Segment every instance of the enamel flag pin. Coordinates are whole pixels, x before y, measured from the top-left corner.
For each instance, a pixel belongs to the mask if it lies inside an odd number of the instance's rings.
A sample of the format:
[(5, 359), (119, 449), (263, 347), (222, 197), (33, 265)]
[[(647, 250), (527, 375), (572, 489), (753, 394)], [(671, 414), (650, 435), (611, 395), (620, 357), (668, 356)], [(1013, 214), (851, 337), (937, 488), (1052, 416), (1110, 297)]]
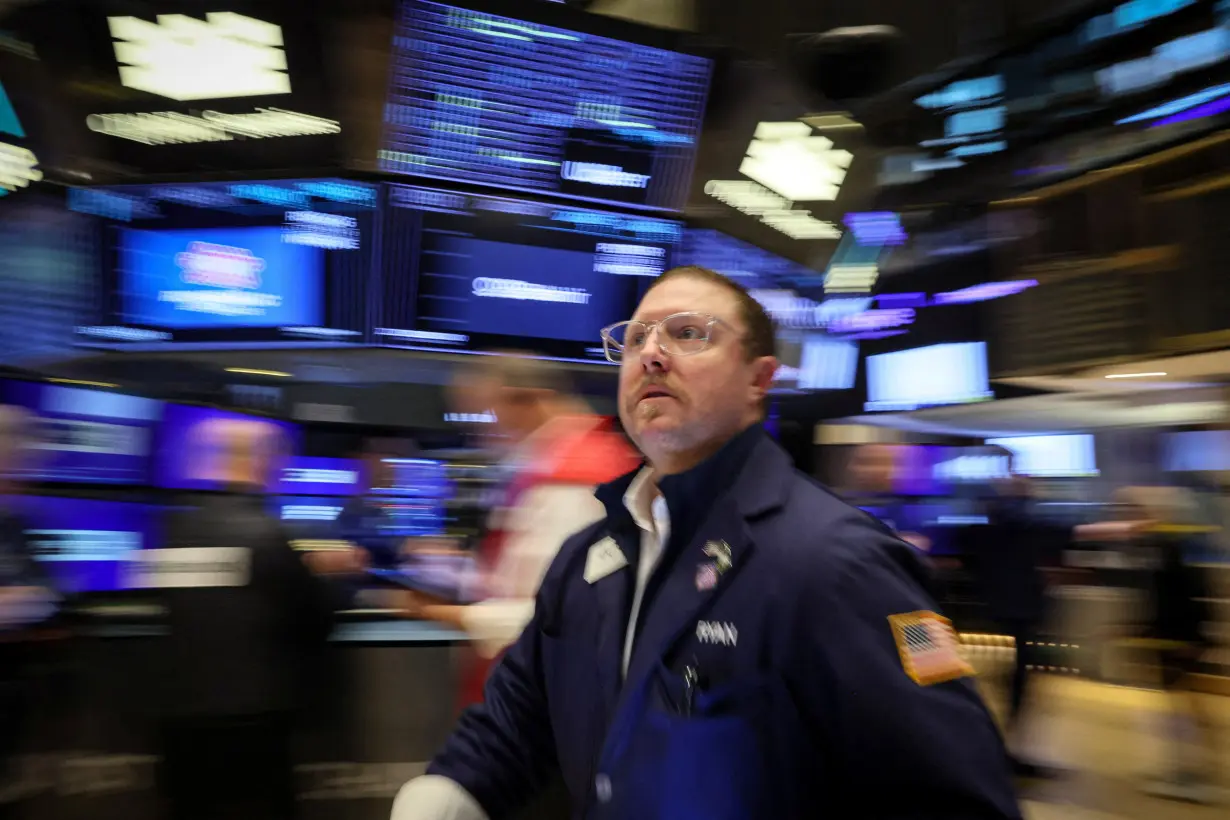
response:
[(695, 583), (698, 591), (704, 591), (714, 588), (722, 575), (732, 567), (731, 547), (724, 541), (708, 541), (703, 548), (704, 554), (713, 560), (699, 564)]

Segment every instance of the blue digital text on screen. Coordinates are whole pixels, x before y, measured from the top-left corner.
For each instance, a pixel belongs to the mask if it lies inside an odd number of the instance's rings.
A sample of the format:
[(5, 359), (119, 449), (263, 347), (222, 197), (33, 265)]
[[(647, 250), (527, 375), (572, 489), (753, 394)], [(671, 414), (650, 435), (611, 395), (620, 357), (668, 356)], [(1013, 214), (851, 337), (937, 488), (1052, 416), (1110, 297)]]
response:
[(284, 230), (277, 227), (248, 227), (166, 231), (122, 230), (120, 260), (125, 313), (131, 324), (179, 329), (225, 327), (312, 326), (322, 324), (322, 293), (323, 259), (320, 248), (284, 242)]

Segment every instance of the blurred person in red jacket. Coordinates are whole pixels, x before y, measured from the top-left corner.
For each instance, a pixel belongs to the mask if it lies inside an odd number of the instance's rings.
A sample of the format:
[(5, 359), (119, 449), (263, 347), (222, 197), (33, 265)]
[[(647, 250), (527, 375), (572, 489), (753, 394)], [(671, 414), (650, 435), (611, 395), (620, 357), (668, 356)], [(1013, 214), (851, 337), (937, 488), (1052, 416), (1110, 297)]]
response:
[(532, 618), (537, 587), (560, 546), (568, 537), (605, 516), (603, 506), (593, 495), (595, 487), (637, 467), (641, 458), (607, 418), (595, 415), (590, 407), (573, 393), (566, 375), (556, 363), (511, 353), (484, 357), (474, 367), (460, 374), (452, 397), (464, 413), (480, 407), (494, 414), (494, 431), (506, 447), (501, 463), (502, 483), (488, 516), (487, 531), (479, 545), (467, 605), (447, 604), (412, 594), (409, 606), (411, 615), (452, 625), (470, 633), (475, 654), (463, 681), (462, 707), (479, 702), (489, 670)]

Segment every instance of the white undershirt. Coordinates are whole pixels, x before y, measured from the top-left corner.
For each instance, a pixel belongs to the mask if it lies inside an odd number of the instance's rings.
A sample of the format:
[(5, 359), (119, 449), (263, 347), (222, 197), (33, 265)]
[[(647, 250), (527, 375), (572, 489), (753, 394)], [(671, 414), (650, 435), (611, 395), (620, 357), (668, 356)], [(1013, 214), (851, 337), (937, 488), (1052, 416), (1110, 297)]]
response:
[(670, 535), (671, 524), (666, 503), (654, 484), (652, 470), (646, 466), (634, 479), (624, 496), (623, 502), (641, 532), (641, 544), (637, 566), (634, 592), (629, 621), (627, 626), (623, 652), (622, 671), (626, 675), (632, 652), (645, 588), (660, 560)]

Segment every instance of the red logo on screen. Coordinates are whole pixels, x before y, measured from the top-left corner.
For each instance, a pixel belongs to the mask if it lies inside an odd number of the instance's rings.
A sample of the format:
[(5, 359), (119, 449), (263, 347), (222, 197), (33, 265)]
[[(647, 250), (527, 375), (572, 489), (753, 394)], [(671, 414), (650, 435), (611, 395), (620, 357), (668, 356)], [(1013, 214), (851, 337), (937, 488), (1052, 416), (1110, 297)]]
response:
[(181, 268), (181, 279), (186, 283), (232, 289), (258, 289), (261, 285), (261, 273), (265, 268), (265, 260), (257, 257), (248, 249), (203, 242), (191, 242), (187, 250), (176, 255), (176, 264)]

